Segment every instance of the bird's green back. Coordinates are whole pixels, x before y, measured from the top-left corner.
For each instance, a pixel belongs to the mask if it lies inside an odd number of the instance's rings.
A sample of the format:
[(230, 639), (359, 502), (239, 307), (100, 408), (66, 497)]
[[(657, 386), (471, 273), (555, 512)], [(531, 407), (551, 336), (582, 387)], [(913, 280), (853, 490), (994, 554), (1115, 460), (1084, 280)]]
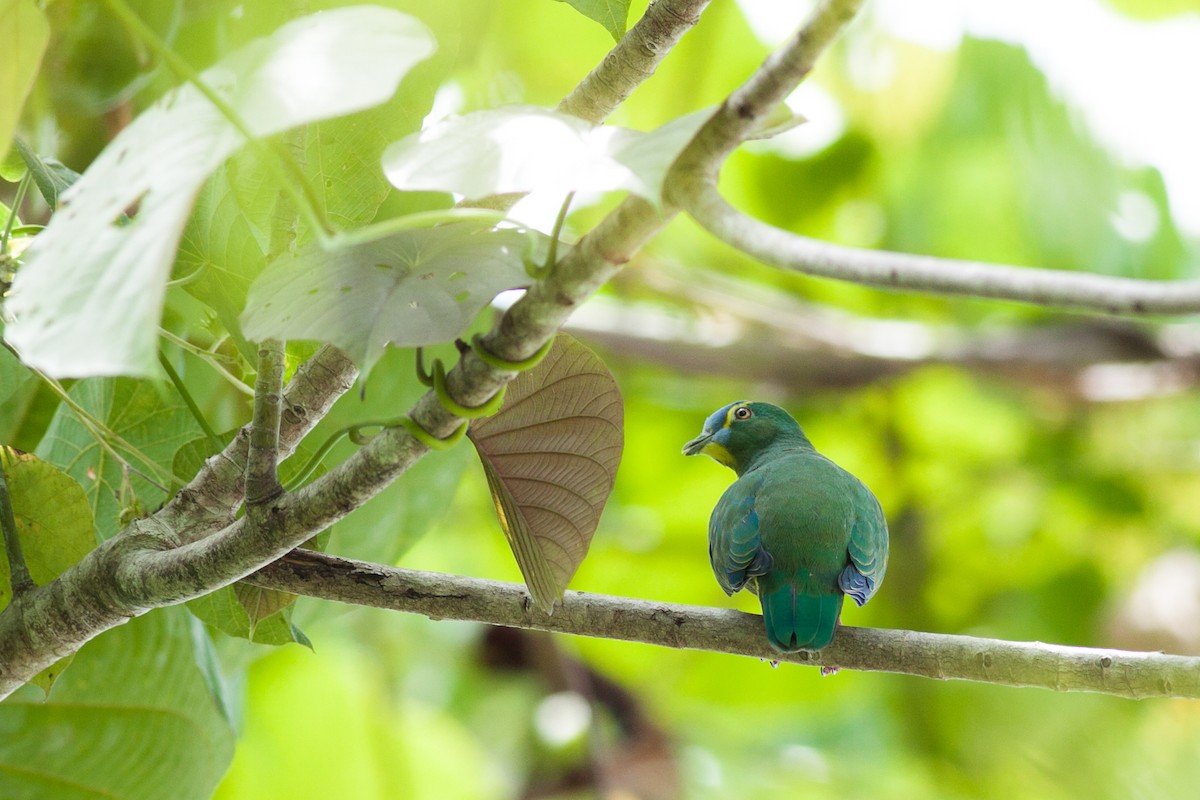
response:
[(774, 647), (784, 651), (822, 648), (831, 641), (846, 593), (861, 605), (868, 600), (883, 579), (887, 557), (887, 529), (883, 513), (873, 494), (853, 476), (817, 452), (788, 413), (766, 403), (734, 403), (711, 415), (702, 434), (685, 447), (685, 453), (705, 452), (735, 470), (739, 476), (718, 501), (710, 521), (709, 540), (710, 559), (718, 581), (728, 593), (747, 587), (760, 596), (768, 638)]

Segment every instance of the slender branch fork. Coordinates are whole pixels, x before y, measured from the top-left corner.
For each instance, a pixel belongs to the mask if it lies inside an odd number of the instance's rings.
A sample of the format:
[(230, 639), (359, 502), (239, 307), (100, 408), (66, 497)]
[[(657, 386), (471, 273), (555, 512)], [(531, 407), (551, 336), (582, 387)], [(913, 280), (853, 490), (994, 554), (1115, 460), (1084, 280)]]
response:
[(725, 102), (692, 144), (675, 163), (664, 185), (665, 197), (717, 238), (767, 264), (802, 273), (885, 288), (1006, 300), (1119, 315), (1188, 314), (1200, 312), (1200, 279), (1157, 281), (861, 249), (833, 244), (790, 233), (750, 217), (731, 206), (716, 190), (718, 168), (737, 145), (746, 139), (749, 131), (809, 73), (818, 54), (857, 12), (859, 1), (827, 3), (828, 14), (819, 14), (786, 45), (770, 57), (763, 68)]

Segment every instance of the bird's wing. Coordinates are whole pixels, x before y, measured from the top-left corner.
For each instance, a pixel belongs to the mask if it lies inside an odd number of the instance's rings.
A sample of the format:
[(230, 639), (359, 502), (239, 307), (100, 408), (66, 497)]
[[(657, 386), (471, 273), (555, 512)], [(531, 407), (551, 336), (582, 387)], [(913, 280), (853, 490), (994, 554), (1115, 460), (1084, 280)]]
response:
[(888, 534), (886, 522), (883, 512), (873, 494), (860, 484), (861, 491), (855, 493), (855, 517), (848, 546), (849, 563), (839, 577), (839, 587), (860, 606), (867, 602), (882, 582), (886, 569), (888, 557)]
[(735, 482), (721, 497), (711, 516), (709, 530), (709, 552), (711, 564), (718, 581), (727, 594), (731, 594), (743, 588), (749, 580), (767, 573), (771, 565), (771, 556), (762, 548), (759, 530), (759, 516), (756, 510), (757, 493), (761, 483), (760, 479), (742, 478)]

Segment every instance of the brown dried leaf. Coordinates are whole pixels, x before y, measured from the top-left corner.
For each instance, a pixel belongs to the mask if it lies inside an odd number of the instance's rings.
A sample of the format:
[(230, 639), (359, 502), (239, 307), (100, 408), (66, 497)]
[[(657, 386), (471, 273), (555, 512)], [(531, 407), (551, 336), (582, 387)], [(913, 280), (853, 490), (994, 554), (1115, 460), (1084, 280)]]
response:
[(481, 458), (500, 522), (532, 596), (543, 609), (550, 612), (586, 554), (605, 503), (612, 490), (623, 447), (623, 401), (615, 380), (601, 360), (585, 346), (566, 334), (559, 334), (549, 354), (539, 365), (521, 374), (510, 384), (504, 404), (494, 416), (473, 421), (468, 432)]

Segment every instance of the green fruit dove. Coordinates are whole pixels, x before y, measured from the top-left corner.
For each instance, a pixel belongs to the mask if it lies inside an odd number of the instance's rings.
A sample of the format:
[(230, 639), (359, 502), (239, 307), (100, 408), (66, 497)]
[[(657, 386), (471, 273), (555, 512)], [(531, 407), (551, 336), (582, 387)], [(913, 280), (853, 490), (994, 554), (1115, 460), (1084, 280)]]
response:
[(719, 409), (706, 420), (702, 433), (683, 447), (685, 456), (703, 453), (735, 471), (739, 478), (725, 491), (713, 511), (709, 527), (709, 557), (718, 581), (728, 595), (746, 587), (760, 598), (768, 641), (778, 651), (818, 650), (828, 645), (834, 636), (845, 594), (861, 606), (871, 598), (884, 578), (888, 555), (888, 530), (881, 506), (871, 491), (855, 477), (816, 451), (798, 424), (785, 410), (768, 403), (739, 401)]

